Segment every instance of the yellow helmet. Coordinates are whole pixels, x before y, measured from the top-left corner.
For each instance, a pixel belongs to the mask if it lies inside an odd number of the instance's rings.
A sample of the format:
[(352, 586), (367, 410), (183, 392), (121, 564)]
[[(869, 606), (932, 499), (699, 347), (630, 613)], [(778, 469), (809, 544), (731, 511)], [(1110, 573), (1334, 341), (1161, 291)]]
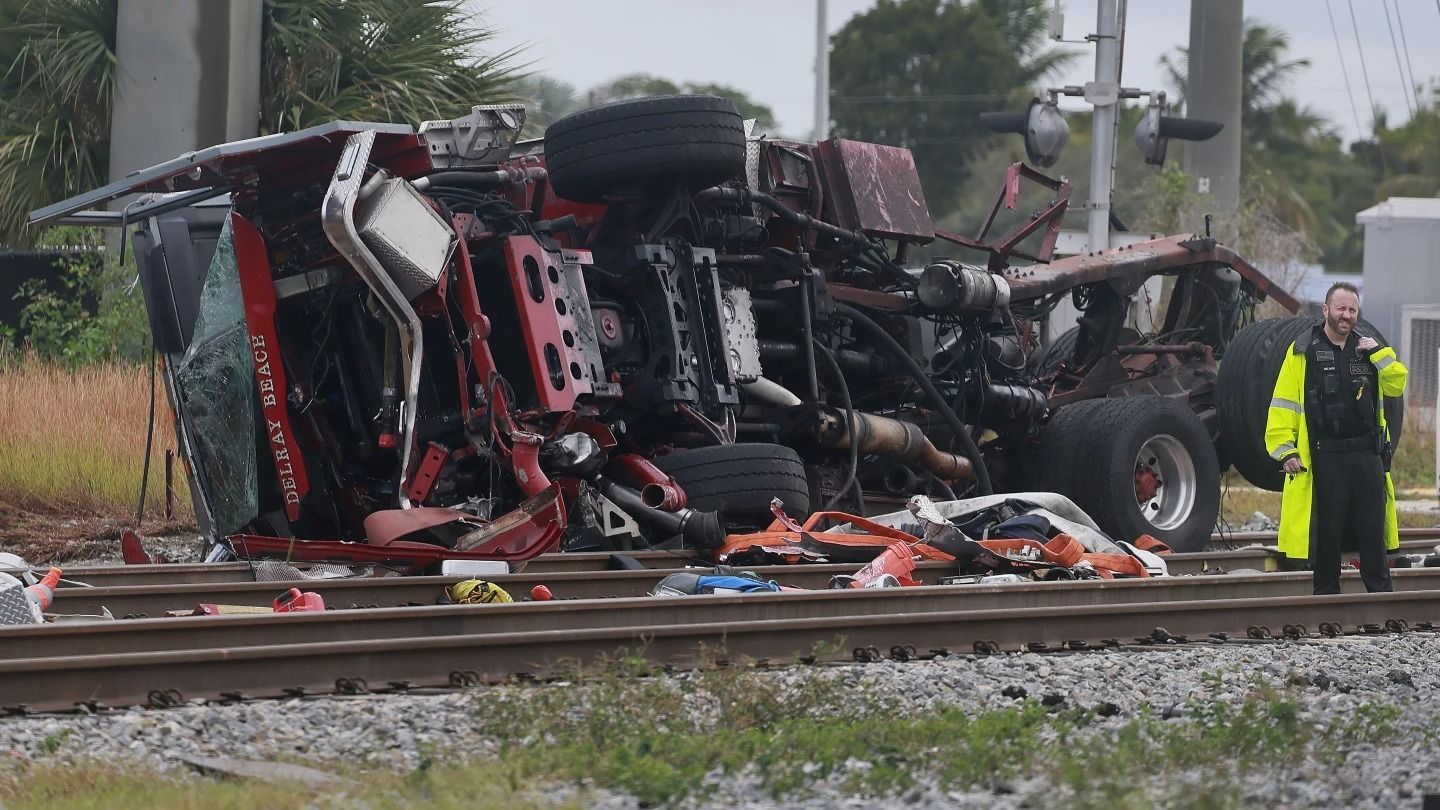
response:
[(454, 602), (460, 604), (493, 603), (508, 603), (513, 601), (509, 594), (503, 589), (494, 583), (485, 580), (475, 579), (467, 579), (447, 588), (450, 599)]

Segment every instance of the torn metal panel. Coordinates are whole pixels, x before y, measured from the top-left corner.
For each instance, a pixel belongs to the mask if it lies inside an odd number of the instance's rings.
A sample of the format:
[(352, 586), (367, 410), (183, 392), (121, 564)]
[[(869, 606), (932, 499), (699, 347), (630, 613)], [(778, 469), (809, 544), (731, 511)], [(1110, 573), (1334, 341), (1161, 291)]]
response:
[(816, 146), (831, 180), (830, 199), (839, 224), (844, 228), (861, 231), (871, 236), (886, 237), (921, 243), (932, 241), (935, 233), (912, 153), (904, 148), (833, 138)]
[(43, 224), (64, 216), (98, 206), (128, 194), (147, 191), (159, 193), (230, 187), (249, 182), (270, 182), (295, 183), (313, 174), (318, 166), (328, 175), (348, 136), (361, 131), (374, 131), (378, 140), (376, 158), (393, 155), (402, 140), (412, 146), (416, 138), (410, 125), (337, 121), (290, 133), (283, 133), (227, 143), (187, 153), (171, 160), (130, 174), (119, 181), (30, 212), (30, 225)]

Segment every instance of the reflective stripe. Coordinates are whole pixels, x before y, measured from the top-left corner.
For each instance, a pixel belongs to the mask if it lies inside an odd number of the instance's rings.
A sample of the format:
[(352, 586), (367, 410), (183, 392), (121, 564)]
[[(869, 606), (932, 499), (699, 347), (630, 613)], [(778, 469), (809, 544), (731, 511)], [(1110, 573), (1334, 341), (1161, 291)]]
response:
[(1270, 401), (1270, 408), (1280, 408), (1290, 410), (1303, 415), (1303, 407), (1298, 403), (1284, 398), (1276, 397)]
[(1293, 442), (1286, 442), (1278, 446), (1271, 454), (1272, 458), (1278, 461), (1288, 454), (1296, 451), (1297, 447)]
[(1378, 360), (1374, 364), (1377, 370), (1382, 370), (1397, 361), (1396, 357), (1392, 355), (1388, 355)]

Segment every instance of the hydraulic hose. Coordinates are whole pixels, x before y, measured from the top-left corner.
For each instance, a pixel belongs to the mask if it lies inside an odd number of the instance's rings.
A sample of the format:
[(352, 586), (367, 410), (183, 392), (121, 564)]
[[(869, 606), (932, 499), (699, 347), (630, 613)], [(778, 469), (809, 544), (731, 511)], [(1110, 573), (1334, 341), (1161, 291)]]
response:
[(909, 372), (911, 376), (929, 398), (961, 443), (965, 453), (972, 462), (980, 494), (985, 495), (993, 494), (993, 487), (982, 456), (977, 445), (964, 425), (912, 356), (887, 332), (878, 324), (860, 311), (847, 304), (837, 302), (834, 308), (836, 312), (867, 332), (889, 351)]
[(811, 341), (826, 359), (841, 394), (845, 417), (845, 433), (841, 435), (848, 446), (848, 472), (846, 480), (825, 506), (824, 511), (832, 511), (842, 498), (853, 488), (856, 498), (856, 510), (858, 514), (865, 515), (865, 506), (863, 489), (857, 480), (860, 442), (855, 434), (858, 424), (847, 382), (843, 372), (828, 348), (811, 336)]
[(527, 168), (504, 168), (488, 171), (441, 171), (413, 180), (416, 189), (424, 191), (433, 186), (448, 186), (481, 189), (489, 189), (527, 179), (537, 180), (547, 177), (546, 171), (538, 166)]
[(734, 204), (758, 203), (771, 211), (780, 218), (794, 225), (815, 230), (838, 240), (863, 247), (869, 247), (873, 245), (870, 239), (862, 233), (845, 229), (789, 209), (771, 195), (750, 189), (716, 187), (700, 191), (695, 196), (695, 201), (701, 204), (723, 203)]

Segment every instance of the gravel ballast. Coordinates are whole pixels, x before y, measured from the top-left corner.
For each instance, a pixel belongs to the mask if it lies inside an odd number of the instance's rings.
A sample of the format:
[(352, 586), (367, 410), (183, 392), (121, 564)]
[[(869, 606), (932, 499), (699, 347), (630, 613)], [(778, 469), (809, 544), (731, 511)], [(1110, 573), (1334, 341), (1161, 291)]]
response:
[[(1377, 705), (1399, 707), (1398, 733), (1378, 746), (1360, 745), (1337, 764), (1310, 760), (1237, 775), (1246, 805), (1306, 807), (1418, 807), (1425, 793), (1440, 793), (1440, 752), (1432, 744), (1439, 729), (1440, 634), (1408, 634), (1290, 642), (1197, 644), (1145, 651), (1112, 651), (1067, 655), (1019, 654), (777, 670), (764, 675), (778, 690), (821, 672), (849, 701), (888, 701), (916, 714), (954, 706), (970, 712), (1014, 706), (1018, 686), (1030, 697), (1087, 709), (1111, 703), (1120, 712), (1100, 726), (1150, 714), (1183, 723), (1198, 701), (1242, 702), (1259, 684), (1271, 684), (1300, 705), (1303, 719), (1319, 726)], [(478, 689), (427, 695), (384, 695), (186, 706), (165, 710), (125, 710), (99, 714), (19, 717), (0, 720), (0, 762), (95, 760), (110, 763), (127, 762), (165, 772), (185, 769), (175, 756), (213, 756), (409, 770), (426, 758), (493, 755), (498, 741), (463, 732), (490, 701), (504, 698), (503, 690)], [(788, 798), (775, 800), (752, 774), (715, 774), (686, 806), (745, 807), (1030, 807), (1051, 805), (1052, 789), (1044, 778), (1031, 777), (970, 790), (947, 789), (925, 782), (886, 800), (846, 796), (834, 777)], [(637, 807), (631, 797), (596, 790), (586, 794), (585, 805)], [(1179, 784), (1206, 785), (1232, 766), (1216, 762), (1214, 768), (1179, 775)], [(1176, 774), (1155, 790), (1174, 796)], [(841, 771), (867, 768), (869, 763), (854, 761)], [(551, 796), (575, 795), (565, 788)]]

